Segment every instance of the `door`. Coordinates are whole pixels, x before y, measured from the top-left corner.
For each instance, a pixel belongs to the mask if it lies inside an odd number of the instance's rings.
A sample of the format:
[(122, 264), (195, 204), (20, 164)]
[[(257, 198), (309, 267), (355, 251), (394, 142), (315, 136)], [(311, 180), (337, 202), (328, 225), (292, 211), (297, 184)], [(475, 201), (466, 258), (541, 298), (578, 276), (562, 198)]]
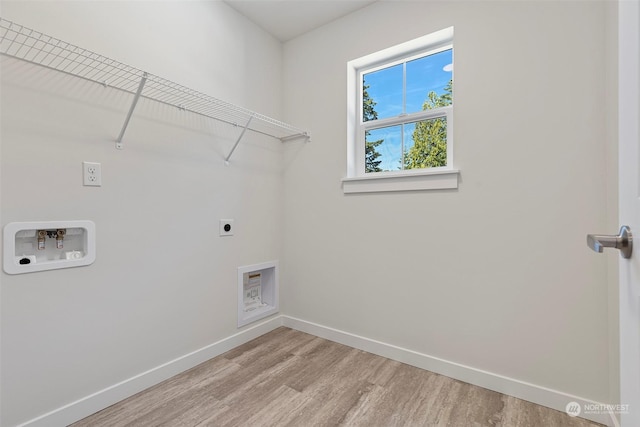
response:
[(635, 234), (634, 251), (629, 259), (620, 258), (619, 267), (620, 276), (619, 297), (620, 361), (621, 405), (629, 405), (621, 410), (621, 427), (640, 427), (640, 172), (640, 134), (639, 130), (640, 110), (640, 59), (640, 3), (636, 0), (620, 0), (619, 5), (619, 91), (619, 209), (620, 223), (630, 226), (631, 232)]

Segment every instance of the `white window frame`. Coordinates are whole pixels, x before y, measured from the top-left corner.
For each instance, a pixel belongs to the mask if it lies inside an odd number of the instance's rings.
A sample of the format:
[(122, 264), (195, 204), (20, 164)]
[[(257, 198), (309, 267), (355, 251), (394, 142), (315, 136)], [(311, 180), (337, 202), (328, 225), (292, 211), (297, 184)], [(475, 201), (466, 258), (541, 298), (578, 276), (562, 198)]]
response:
[[(425, 110), (408, 114), (403, 113), (398, 116), (363, 122), (363, 90), (362, 79), (364, 74), (453, 48), (453, 26), (445, 29), (348, 62), (347, 71), (348, 106), (347, 111), (347, 177), (343, 179), (343, 192), (348, 193), (442, 189), (457, 188), (459, 171), (453, 168), (453, 106), (443, 107), (433, 110)], [(366, 131), (385, 127), (422, 121), (446, 116), (447, 122), (447, 166), (430, 168), (365, 173), (365, 135)]]

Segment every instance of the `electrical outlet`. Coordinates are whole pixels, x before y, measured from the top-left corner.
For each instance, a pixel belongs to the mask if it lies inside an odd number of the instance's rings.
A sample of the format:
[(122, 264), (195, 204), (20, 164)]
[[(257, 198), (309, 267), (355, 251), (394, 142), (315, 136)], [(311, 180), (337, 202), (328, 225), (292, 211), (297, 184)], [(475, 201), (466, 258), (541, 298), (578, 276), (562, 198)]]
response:
[(219, 227), (220, 236), (233, 236), (234, 234), (234, 220), (232, 219), (221, 219), (220, 222), (220, 229)]
[(101, 186), (101, 164), (93, 162), (83, 162), (83, 186)]

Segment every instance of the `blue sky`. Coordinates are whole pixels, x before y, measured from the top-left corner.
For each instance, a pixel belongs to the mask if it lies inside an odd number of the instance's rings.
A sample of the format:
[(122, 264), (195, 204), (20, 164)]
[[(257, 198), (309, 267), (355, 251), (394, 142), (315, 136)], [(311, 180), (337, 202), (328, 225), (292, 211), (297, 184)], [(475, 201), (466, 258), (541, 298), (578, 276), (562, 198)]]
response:
[[(444, 88), (452, 77), (452, 49), (414, 60), (406, 63), (406, 111), (403, 111), (402, 80), (403, 72), (401, 64), (369, 73), (364, 75), (364, 83), (369, 86), (368, 91), (369, 96), (376, 102), (375, 108), (379, 119), (397, 116), (403, 112), (410, 113), (422, 110), (422, 106), (429, 92), (434, 91), (439, 95), (444, 94)], [(382, 160), (380, 167), (385, 170), (395, 170), (399, 169), (402, 152), (401, 135), (401, 126), (394, 126), (388, 128), (372, 130), (368, 139), (374, 141), (381, 139), (386, 140), (376, 149), (382, 155), (376, 160)], [(405, 125), (405, 150), (412, 144), (411, 136), (415, 125)]]

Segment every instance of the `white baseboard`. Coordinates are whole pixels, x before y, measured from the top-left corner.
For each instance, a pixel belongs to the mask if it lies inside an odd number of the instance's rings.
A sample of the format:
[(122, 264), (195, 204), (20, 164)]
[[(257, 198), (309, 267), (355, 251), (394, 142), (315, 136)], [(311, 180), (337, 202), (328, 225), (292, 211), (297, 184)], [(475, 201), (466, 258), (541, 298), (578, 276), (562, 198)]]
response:
[[(385, 343), (288, 316), (282, 316), (284, 326), (304, 332), (342, 344), (436, 373), (547, 407), (563, 412), (569, 402), (575, 402), (585, 409), (585, 405), (600, 404), (594, 401), (496, 374), (442, 359)], [(598, 413), (594, 414), (580, 414), (581, 417), (610, 426), (617, 426), (617, 421), (613, 415), (608, 413)]]
[(246, 329), (231, 336), (211, 344), (123, 381), (57, 409), (19, 425), (18, 427), (39, 427), (66, 426), (167, 379), (262, 335), (282, 326), (282, 317), (278, 316)]
[[(39, 427), (66, 426), (182, 372), (275, 329), (280, 326), (284, 326), (417, 367), (462, 381), (564, 412), (568, 402), (577, 402), (583, 408), (587, 405), (600, 403), (579, 397), (445, 360), (396, 346), (349, 333), (292, 317), (282, 315), (263, 322), (195, 351), (161, 365), (19, 425), (18, 427)], [(613, 427), (619, 426), (615, 417), (610, 414), (598, 413), (596, 414), (580, 414), (584, 418)]]

